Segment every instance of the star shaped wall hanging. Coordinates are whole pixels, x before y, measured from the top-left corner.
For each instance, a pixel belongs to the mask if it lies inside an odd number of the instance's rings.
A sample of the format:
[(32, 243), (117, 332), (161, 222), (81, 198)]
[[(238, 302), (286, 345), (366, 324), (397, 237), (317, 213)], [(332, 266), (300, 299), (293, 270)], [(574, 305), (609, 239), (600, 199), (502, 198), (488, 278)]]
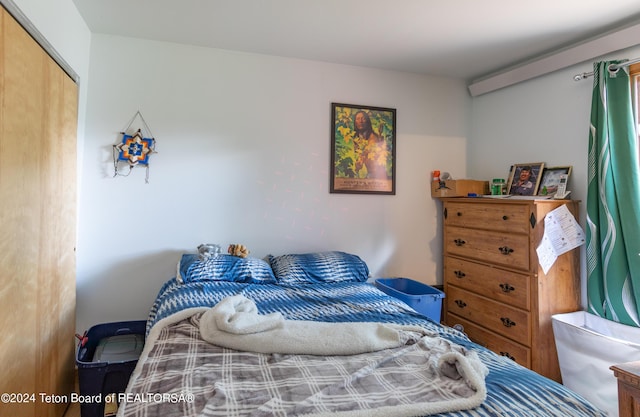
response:
[[(145, 182), (148, 183), (149, 175), (149, 156), (155, 152), (155, 139), (140, 112), (138, 110), (127, 126), (120, 133), (122, 136), (121, 142), (113, 146), (114, 176), (128, 176), (131, 172), (132, 168), (140, 164), (146, 166), (146, 173)], [(146, 131), (144, 134), (142, 129), (138, 129), (132, 134), (127, 134), (137, 116), (139, 117)], [(126, 174), (120, 173), (120, 165), (124, 163), (128, 165), (129, 170)], [(143, 137), (148, 133), (148, 137)]]
[(154, 138), (143, 138), (140, 128), (133, 136), (125, 134), (123, 135), (122, 142), (114, 147), (119, 151), (118, 159), (122, 161), (127, 161), (129, 165), (134, 166), (140, 163), (148, 166), (149, 156), (153, 152), (154, 144)]

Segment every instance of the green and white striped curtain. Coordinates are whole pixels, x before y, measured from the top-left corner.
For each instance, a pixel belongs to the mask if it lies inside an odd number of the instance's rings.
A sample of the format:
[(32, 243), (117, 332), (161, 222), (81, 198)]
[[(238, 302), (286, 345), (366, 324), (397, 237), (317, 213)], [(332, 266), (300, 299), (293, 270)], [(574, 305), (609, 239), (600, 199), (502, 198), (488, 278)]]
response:
[(628, 66), (613, 71), (608, 68), (619, 61), (594, 63), (594, 75), (588, 157), (587, 228), (587, 288), (589, 312), (610, 320), (633, 326), (640, 327), (639, 313), (640, 297), (640, 170), (638, 156), (638, 139), (636, 131)]

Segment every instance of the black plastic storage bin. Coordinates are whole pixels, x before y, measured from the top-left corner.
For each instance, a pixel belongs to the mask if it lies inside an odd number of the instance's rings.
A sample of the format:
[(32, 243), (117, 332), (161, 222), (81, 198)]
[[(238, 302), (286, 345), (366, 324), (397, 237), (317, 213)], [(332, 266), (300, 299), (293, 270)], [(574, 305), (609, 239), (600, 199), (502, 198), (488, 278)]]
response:
[[(105, 410), (105, 398), (111, 394), (118, 394), (124, 392), (138, 359), (144, 340), (146, 328), (146, 321), (130, 321), (106, 323), (93, 326), (86, 332), (78, 346), (76, 363), (78, 371), (81, 417), (103, 417)], [(115, 344), (116, 348), (111, 348), (109, 352), (103, 349), (105, 341), (114, 341), (111, 346)], [(95, 358), (97, 351), (105, 357)], [(131, 335), (136, 336), (128, 338), (124, 335)], [(137, 346), (128, 346), (133, 344)]]

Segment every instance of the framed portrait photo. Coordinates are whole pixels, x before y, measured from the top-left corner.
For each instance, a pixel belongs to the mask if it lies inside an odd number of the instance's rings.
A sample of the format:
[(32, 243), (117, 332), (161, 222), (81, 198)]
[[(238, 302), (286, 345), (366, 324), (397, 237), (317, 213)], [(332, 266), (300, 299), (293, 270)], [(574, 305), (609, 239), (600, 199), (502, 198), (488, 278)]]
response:
[(539, 186), (544, 166), (543, 162), (539, 162), (535, 163), (526, 163), (513, 165), (511, 170), (507, 187), (509, 195), (535, 196)]
[(557, 191), (560, 180), (560, 175), (567, 175), (567, 182), (572, 170), (572, 166), (563, 166), (561, 167), (554, 167), (544, 168), (542, 176), (537, 195), (546, 196), (550, 196), (554, 195)]
[(337, 103), (332, 103), (331, 140), (330, 193), (390, 194), (395, 195), (396, 151), (396, 109)]

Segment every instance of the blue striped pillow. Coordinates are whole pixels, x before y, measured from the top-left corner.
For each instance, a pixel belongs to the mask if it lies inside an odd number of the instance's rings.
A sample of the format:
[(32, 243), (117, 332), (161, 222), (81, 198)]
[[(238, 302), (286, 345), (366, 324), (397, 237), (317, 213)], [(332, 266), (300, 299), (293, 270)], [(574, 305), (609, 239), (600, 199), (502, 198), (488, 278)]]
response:
[(269, 262), (278, 283), (293, 284), (344, 282), (365, 282), (369, 276), (369, 270), (365, 262), (355, 255), (337, 251), (302, 254), (288, 254), (275, 257), (269, 254)]
[(182, 283), (198, 281), (225, 281), (249, 283), (275, 283), (276, 280), (269, 264), (264, 260), (252, 257), (242, 258), (225, 254), (221, 254), (211, 257), (204, 261), (199, 259), (197, 254), (183, 254), (177, 269), (177, 281)]

